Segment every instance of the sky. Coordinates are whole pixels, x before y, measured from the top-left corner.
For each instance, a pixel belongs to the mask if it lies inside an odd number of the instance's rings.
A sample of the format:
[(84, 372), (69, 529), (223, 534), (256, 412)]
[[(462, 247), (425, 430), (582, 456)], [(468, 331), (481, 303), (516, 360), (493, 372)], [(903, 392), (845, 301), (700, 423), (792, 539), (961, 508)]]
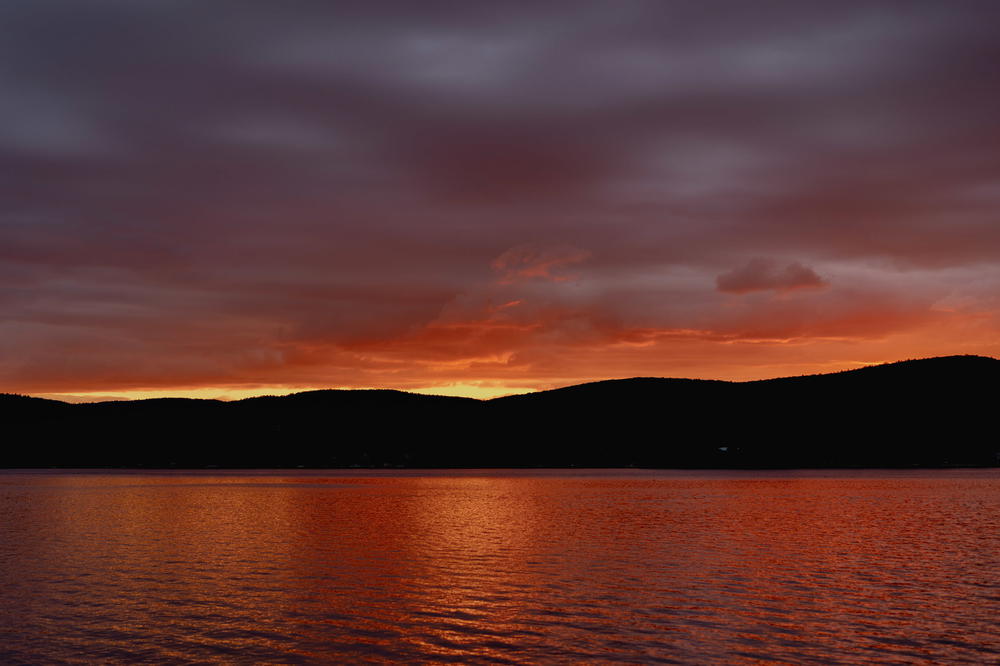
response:
[(900, 359), (964, 353), (1000, 356), (1000, 2), (985, 1), (653, 1), (359, 2), (32, 0), (0, 3), (0, 391), (81, 399), (173, 395), (238, 397), (319, 388), (393, 388), (486, 397), (618, 377), (659, 376), (742, 380), (839, 370)]

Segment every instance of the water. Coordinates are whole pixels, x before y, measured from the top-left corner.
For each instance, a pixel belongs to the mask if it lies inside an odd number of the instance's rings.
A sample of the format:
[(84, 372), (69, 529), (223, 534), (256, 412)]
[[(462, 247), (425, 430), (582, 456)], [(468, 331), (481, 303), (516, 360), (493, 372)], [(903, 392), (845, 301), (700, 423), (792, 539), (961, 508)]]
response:
[(321, 473), (167, 474), (0, 473), (0, 663), (216, 662), (571, 662), (702, 663), (1000, 662), (1000, 470), (977, 471), (730, 473), (660, 472)]

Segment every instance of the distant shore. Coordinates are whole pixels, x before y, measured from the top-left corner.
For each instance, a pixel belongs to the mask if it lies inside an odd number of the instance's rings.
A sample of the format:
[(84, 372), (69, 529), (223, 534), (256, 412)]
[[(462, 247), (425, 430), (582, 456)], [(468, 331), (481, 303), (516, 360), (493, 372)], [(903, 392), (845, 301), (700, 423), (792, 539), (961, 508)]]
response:
[(407, 470), (432, 469), (889, 469), (989, 467), (1000, 465), (1000, 438), (996, 435), (995, 392), (1000, 382), (1000, 361), (988, 357), (956, 356), (907, 361), (835, 373), (749, 382), (651, 378), (611, 380), (489, 400), (424, 395), (388, 390), (326, 390), (225, 402), (211, 400), (167, 399), (77, 404), (13, 395), (0, 395), (0, 414), (9, 444), (0, 456), (0, 468)]

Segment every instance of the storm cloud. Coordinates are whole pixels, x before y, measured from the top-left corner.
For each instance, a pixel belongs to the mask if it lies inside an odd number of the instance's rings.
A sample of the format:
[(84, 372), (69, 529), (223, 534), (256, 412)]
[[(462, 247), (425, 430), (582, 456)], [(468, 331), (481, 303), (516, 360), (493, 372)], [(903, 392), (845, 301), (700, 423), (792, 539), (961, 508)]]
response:
[(824, 3), (783, 1), (425, 2), (159, 2), (42, 0), (0, 6), (0, 390), (37, 393), (188, 387), (426, 386), (471, 381), (523, 388), (637, 374), (748, 378), (941, 353), (1000, 354), (1000, 131), (998, 3), (983, 0)]

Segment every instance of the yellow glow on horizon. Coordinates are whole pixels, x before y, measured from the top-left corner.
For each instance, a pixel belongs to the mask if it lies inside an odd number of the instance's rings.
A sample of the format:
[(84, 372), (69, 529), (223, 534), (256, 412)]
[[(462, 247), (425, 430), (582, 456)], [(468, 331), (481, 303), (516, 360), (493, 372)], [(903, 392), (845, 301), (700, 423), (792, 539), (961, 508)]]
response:
[(482, 385), (473, 383), (451, 383), (444, 385), (413, 389), (408, 389), (409, 392), (430, 395), (438, 395), (464, 397), (480, 399), (487, 399), (509, 395), (537, 392), (537, 389), (524, 387), (514, 387), (501, 385), (487, 384)]
[[(202, 387), (194, 388), (121, 390), (55, 393), (34, 393), (36, 397), (47, 398), (74, 403), (97, 402), (116, 400), (138, 400), (164, 398), (212, 399), (226, 401), (238, 400), (251, 397), (275, 395), (274, 396), (317, 390), (331, 389), (348, 390), (370, 388), (374, 387), (265, 387), (247, 388)], [(409, 392), (430, 395), (439, 395), (487, 399), (495, 397), (532, 392), (537, 389), (522, 387), (513, 387), (488, 383), (482, 385), (473, 383), (451, 383), (434, 386), (404, 389)]]

